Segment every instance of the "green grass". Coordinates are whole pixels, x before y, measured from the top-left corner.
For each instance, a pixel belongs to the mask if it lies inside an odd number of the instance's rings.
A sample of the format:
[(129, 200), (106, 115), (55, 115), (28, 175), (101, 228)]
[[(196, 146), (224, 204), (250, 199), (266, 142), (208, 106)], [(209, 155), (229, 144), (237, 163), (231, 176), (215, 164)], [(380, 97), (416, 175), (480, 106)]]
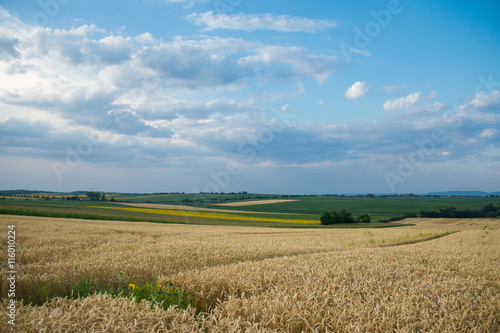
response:
[(54, 282), (41, 287), (37, 295), (30, 295), (22, 299), (23, 303), (38, 306), (42, 305), (51, 299), (57, 297), (74, 299), (87, 297), (97, 294), (108, 294), (114, 297), (119, 297), (134, 298), (138, 304), (143, 300), (150, 302), (152, 306), (158, 306), (166, 310), (171, 306), (175, 306), (180, 309), (186, 309), (190, 306), (194, 308), (199, 312), (210, 305), (210, 300), (205, 300), (199, 296), (198, 292), (194, 290), (188, 291), (175, 286), (169, 281), (160, 284), (157, 280), (140, 284), (130, 282), (124, 274), (120, 272), (117, 279), (103, 284), (94, 280), (89, 276), (80, 281), (67, 283), (68, 284)]
[(225, 207), (223, 208), (251, 211), (276, 212), (284, 212), (300, 214), (320, 214), (325, 211), (337, 210), (344, 208), (355, 215), (366, 213), (373, 215), (383, 216), (392, 215), (401, 215), (405, 213), (418, 213), (422, 210), (438, 210), (442, 208), (455, 207), (458, 209), (467, 209), (476, 210), (480, 209), (485, 205), (491, 202), (495, 204), (500, 202), (500, 198), (474, 197), (465, 198), (431, 197), (377, 197), (373, 198), (361, 197), (319, 196), (307, 196), (303, 197), (287, 198), (300, 201), (260, 205), (236, 207)]

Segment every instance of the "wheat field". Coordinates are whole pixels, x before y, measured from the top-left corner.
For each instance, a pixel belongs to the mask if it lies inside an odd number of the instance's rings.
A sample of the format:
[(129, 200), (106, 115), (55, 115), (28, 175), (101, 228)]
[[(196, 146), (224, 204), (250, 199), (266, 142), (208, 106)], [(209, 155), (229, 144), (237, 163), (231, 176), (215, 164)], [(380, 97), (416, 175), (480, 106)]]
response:
[[(500, 327), (500, 233), (497, 220), (449, 221), (418, 220), (417, 226), (409, 228), (371, 229), (283, 229), (205, 226), (74, 220), (33, 217), (2, 216), (0, 223), (3, 231), (10, 224), (16, 225), (16, 262), (19, 271), (16, 289), (19, 298), (51, 291), (47, 286), (68, 287), (71, 283), (89, 277), (102, 283), (122, 277), (126, 283), (143, 283), (157, 279), (163, 281), (168, 280), (186, 290), (196, 290), (201, 300), (198, 309), (161, 308), (146, 301), (137, 303), (134, 299), (101, 294), (79, 299), (53, 298), (41, 306), (18, 305), (16, 332), (392, 332), (498, 332)], [(6, 305), (3, 301), (0, 319), (0, 331), (8, 331)], [(3, 268), (0, 284), (3, 298), (8, 288)], [(6, 237), (1, 242), (2, 253), (7, 253)]]

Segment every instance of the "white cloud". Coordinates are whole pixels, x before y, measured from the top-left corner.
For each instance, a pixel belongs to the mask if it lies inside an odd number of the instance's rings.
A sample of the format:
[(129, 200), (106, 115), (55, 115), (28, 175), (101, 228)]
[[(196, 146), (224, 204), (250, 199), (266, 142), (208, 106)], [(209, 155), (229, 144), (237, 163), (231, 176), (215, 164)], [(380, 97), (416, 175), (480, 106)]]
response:
[(253, 166), (259, 168), (273, 168), (278, 167), (278, 165), (275, 161), (267, 160), (262, 162), (254, 164)]
[[(199, 154), (203, 156), (234, 151), (234, 141), (253, 138), (267, 123), (258, 118), (263, 109), (261, 103), (248, 103), (228, 96), (240, 96), (238, 91), (252, 80), (267, 81), (278, 80), (291, 83), (292, 92), (281, 91), (284, 97), (304, 93), (305, 88), (299, 80), (307, 76), (321, 82), (332, 75), (337, 65), (337, 57), (313, 54), (305, 48), (289, 46), (270, 45), (240, 39), (203, 36), (199, 39), (184, 39), (180, 37), (169, 40), (160, 39), (147, 32), (136, 36), (118, 36), (92, 25), (86, 25), (65, 30), (29, 26), (0, 9), (0, 35), (12, 36), (13, 40), (3, 45), (0, 37), (0, 47), (6, 49), (8, 56), (0, 56), (0, 109), (15, 113), (18, 118), (15, 122), (6, 116), (1, 119), (2, 130), (19, 128), (19, 133), (35, 132), (34, 128), (39, 127), (48, 135), (35, 144), (41, 151), (54, 157), (65, 159), (65, 146), (76, 147), (84, 132), (97, 129), (103, 122), (111, 125), (108, 129), (110, 140), (99, 146), (99, 152), (88, 158), (97, 161), (113, 161), (134, 160), (138, 150), (144, 148), (147, 162), (153, 156), (151, 164), (166, 160), (157, 156)], [(5, 141), (4, 151), (11, 149), (22, 154), (34, 143), (28, 140), (22, 143), (22, 135), (14, 140)], [(30, 122), (33, 113), (37, 114), (36, 122)], [(181, 147), (192, 147), (183, 154)], [(21, 107), (29, 111), (19, 113)], [(10, 147), (23, 147), (20, 151)]]
[(283, 165), (287, 167), (302, 168), (322, 168), (330, 166), (332, 163), (332, 161), (319, 161), (321, 162), (311, 163), (294, 163), (286, 165)]
[(384, 86), (380, 88), (379, 88), (378, 92), (381, 93), (391, 94), (398, 93), (402, 92), (408, 88), (408, 85), (404, 84), (406, 85), (400, 85)]
[(228, 29), (249, 31), (262, 30), (274, 30), (286, 32), (305, 32), (314, 33), (327, 30), (338, 25), (332, 20), (318, 20), (286, 15), (258, 14), (252, 14), (248, 15), (243, 13), (230, 15), (222, 14), (215, 14), (211, 11), (204, 13), (195, 13), (186, 17), (193, 21), (198, 25), (206, 25), (206, 30), (223, 29)]
[[(334, 73), (338, 63), (338, 58), (335, 56), (315, 55), (308, 52), (305, 48), (297, 47), (288, 47), (280, 46), (266, 45), (257, 49), (257, 55), (251, 55), (239, 60), (239, 65), (249, 66), (256, 68), (258, 72), (262, 73), (262, 77), (278, 79), (288, 77), (297, 77), (308, 76), (314, 78), (319, 82), (323, 82)], [(280, 66), (280, 69), (276, 71), (269, 71), (268, 68), (276, 65)], [(288, 65), (288, 68), (281, 66), (284, 64)]]
[(430, 113), (436, 113), (444, 111), (447, 107), (446, 103), (442, 102), (435, 102), (435, 103), (428, 106), (427, 106), (426, 110)]
[(417, 104), (418, 100), (421, 98), (422, 94), (421, 92), (416, 92), (403, 97), (402, 97), (396, 100), (387, 100), (384, 104), (383, 106), (385, 111), (394, 111), (408, 109)]
[(385, 111), (390, 111), (407, 110), (419, 104), (424, 103), (432, 99), (436, 96), (436, 92), (434, 90), (429, 96), (425, 96), (420, 92), (416, 92), (400, 98), (396, 100), (388, 100), (384, 103), (383, 107)]
[(153, 44), (155, 41), (154, 36), (150, 33), (146, 32), (134, 38), (135, 42), (139, 44)]
[(190, 8), (196, 3), (205, 3), (211, 0), (165, 0), (165, 3), (168, 4), (174, 3), (177, 4), (184, 4), (184, 8)]
[(349, 88), (348, 88), (345, 94), (346, 98), (353, 99), (357, 99), (367, 94), (370, 90), (368, 85), (364, 82), (359, 81), (355, 83)]
[[(70, 117), (75, 113), (80, 117), (89, 117), (103, 112), (106, 107), (119, 105), (123, 108), (139, 109), (143, 106), (153, 109), (161, 108), (166, 95), (175, 91), (189, 89), (195, 90), (208, 89), (234, 90), (253, 77), (264, 80), (296, 81), (304, 77), (310, 77), (322, 82), (335, 72), (338, 60), (335, 56), (316, 55), (301, 47), (269, 45), (232, 38), (204, 37), (198, 40), (186, 40), (179, 37), (169, 41), (156, 38), (151, 33), (144, 33), (134, 37), (117, 36), (93, 25), (85, 25), (67, 30), (34, 27), (26, 25), (2, 9), (0, 15), (4, 20), (0, 26), (0, 35), (12, 36), (12, 41), (3, 41), (0, 37), (0, 101), (17, 104), (37, 106), (63, 113)], [(2, 48), (7, 56), (2, 56)]]
[(424, 117), (430, 115), (436, 114), (444, 111), (448, 109), (448, 106), (443, 102), (435, 102), (435, 103), (428, 105), (424, 108), (411, 108), (406, 111), (405, 114), (420, 117)]
[(500, 91), (497, 90), (489, 93), (482, 91), (476, 94), (472, 100), (468, 103), (466, 107), (473, 109), (480, 109), (478, 110), (494, 108), (500, 109)]
[(482, 131), (480, 135), (479, 133), (479, 137), (484, 138), (491, 138), (495, 136), (499, 131), (496, 129), (489, 128)]

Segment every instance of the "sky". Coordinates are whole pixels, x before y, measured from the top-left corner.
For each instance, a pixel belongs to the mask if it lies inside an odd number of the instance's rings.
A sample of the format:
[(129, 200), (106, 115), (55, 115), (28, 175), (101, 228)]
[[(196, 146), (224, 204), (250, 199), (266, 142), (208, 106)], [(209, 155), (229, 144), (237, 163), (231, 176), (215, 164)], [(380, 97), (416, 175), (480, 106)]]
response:
[(389, 193), (425, 193), (434, 191), (465, 190), (500, 191), (500, 1), (347, 0), (337, 1), (173, 0), (101, 1), (89, 0), (0, 1), (0, 189), (36, 189), (54, 191), (96, 190), (111, 192), (238, 192), (294, 194)]

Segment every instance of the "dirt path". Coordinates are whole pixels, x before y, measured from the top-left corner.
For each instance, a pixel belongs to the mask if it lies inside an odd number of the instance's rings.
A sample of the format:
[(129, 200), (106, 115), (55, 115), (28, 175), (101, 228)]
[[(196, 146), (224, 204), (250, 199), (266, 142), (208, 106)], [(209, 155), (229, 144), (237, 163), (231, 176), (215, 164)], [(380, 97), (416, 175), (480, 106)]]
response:
[(278, 200), (274, 199), (276, 200), (261, 200), (253, 201), (237, 202), (231, 203), (217, 204), (215, 205), (222, 206), (234, 207), (247, 206), (256, 205), (269, 204), (287, 202), (300, 201), (298, 200)]

